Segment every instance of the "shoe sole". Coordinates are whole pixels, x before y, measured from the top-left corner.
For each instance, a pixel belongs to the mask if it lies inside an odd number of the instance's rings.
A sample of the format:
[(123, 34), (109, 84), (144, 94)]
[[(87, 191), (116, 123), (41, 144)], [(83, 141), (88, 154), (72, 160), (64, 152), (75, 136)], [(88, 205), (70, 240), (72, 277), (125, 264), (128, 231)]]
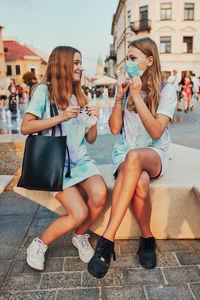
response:
[(94, 254), (93, 252), (93, 255), (89, 258), (87, 258), (81, 254), (78, 248), (78, 247), (74, 241), (72, 239), (72, 243), (74, 246), (78, 251), (79, 257), (81, 260), (82, 261), (85, 263), (89, 263), (89, 262), (93, 256)]
[(27, 258), (26, 261), (29, 266), (34, 269), (41, 271), (45, 270), (44, 269), (43, 267), (39, 267), (38, 265), (34, 264), (34, 262), (33, 262)]

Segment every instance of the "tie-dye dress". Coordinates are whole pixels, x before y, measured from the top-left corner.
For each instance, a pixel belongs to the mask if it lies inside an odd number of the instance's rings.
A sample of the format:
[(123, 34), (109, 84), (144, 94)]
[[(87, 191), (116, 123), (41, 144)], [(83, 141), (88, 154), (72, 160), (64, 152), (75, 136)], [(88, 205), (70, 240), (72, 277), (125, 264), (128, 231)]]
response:
[[(124, 101), (124, 122), (123, 126), (122, 131), (114, 146), (114, 149), (112, 157), (113, 167), (113, 173), (115, 177), (117, 170), (119, 166), (125, 159), (127, 153), (131, 150), (137, 148), (150, 148), (156, 151), (161, 158), (162, 166), (162, 174), (166, 171), (168, 159), (168, 150), (170, 143), (170, 138), (168, 128), (166, 128), (162, 136), (157, 141), (153, 141), (151, 137), (144, 127), (142, 122), (138, 114), (133, 111), (128, 111), (127, 106), (128, 95)], [(177, 100), (176, 99), (176, 93), (174, 89), (170, 84), (166, 84), (161, 91), (160, 98), (160, 102), (156, 113), (166, 115), (172, 120), (175, 109)], [(147, 93), (143, 91), (141, 93), (142, 98), (144, 99)]]
[[(67, 143), (69, 150), (70, 155), (71, 173), (71, 177), (67, 178), (63, 177), (63, 187), (64, 189), (74, 185), (96, 174), (102, 175), (95, 165), (95, 161), (90, 159), (89, 154), (88, 156), (85, 140), (85, 135), (91, 125), (89, 124), (88, 119), (89, 118), (85, 111), (83, 111), (80, 118), (73, 118), (67, 121), (61, 123), (62, 127), (63, 135), (67, 135)], [(36, 89), (32, 97), (28, 107), (25, 113), (30, 113), (34, 115), (39, 119), (45, 119), (50, 118), (50, 102), (48, 98), (48, 93), (46, 84), (40, 84)], [(76, 98), (73, 94), (70, 101), (70, 105), (78, 105)], [(68, 165), (68, 158), (66, 154), (66, 159), (64, 171), (64, 175), (66, 174)], [(42, 135), (51, 135), (51, 129), (42, 131)], [(56, 136), (60, 135), (60, 130), (56, 127)], [(63, 112), (59, 110), (59, 113)], [(52, 194), (56, 195), (56, 192)]]

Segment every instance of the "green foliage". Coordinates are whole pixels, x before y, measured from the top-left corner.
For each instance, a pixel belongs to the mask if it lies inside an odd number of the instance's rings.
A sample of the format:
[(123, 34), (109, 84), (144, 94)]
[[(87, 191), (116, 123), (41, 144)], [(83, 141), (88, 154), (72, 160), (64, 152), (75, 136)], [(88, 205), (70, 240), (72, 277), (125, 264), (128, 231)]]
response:
[(31, 72), (29, 71), (25, 73), (24, 72), (23, 79), (24, 83), (27, 84), (31, 81), (34, 76), (35, 75)]

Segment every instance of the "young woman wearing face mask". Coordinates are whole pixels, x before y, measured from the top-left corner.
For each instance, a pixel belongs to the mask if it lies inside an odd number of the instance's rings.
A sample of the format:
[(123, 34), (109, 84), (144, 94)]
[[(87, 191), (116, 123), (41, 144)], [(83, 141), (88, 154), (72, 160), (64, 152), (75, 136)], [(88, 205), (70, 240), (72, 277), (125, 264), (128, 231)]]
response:
[[(87, 105), (88, 100), (81, 89), (82, 61), (81, 53), (75, 48), (64, 46), (60, 46), (53, 50), (48, 61), (47, 70), (43, 80), (36, 88), (32, 96), (31, 101), (25, 114), (21, 129), (23, 134), (30, 134), (42, 131), (42, 135), (48, 135), (52, 132), (49, 129), (61, 123), (63, 135), (67, 135), (67, 142), (70, 154), (71, 176), (64, 179), (63, 184), (64, 190), (54, 194), (66, 210), (66, 215), (58, 217), (40, 236), (34, 239), (27, 249), (27, 263), (32, 267), (39, 270), (44, 270), (45, 253), (49, 244), (57, 238), (73, 230), (72, 243), (78, 250), (80, 258), (83, 262), (88, 262), (93, 255), (94, 251), (89, 243), (87, 231), (90, 226), (96, 219), (103, 208), (106, 197), (106, 186), (104, 181), (93, 161), (88, 157), (85, 141), (92, 144), (96, 140), (97, 134), (97, 126), (96, 122), (99, 115), (97, 107)], [(50, 117), (50, 102), (55, 101), (59, 112), (58, 116)], [(86, 204), (79, 191), (79, 187), (83, 189), (89, 196)], [(66, 174), (68, 164), (66, 160), (65, 172)], [(59, 129), (57, 134), (60, 135)]]
[(111, 212), (110, 219), (102, 237), (99, 238), (95, 253), (88, 265), (88, 272), (95, 277), (100, 278), (106, 274), (110, 265), (111, 255), (115, 260), (114, 245), (115, 236), (129, 205), (133, 211), (135, 217), (141, 231), (141, 236), (139, 244), (138, 256), (140, 264), (145, 268), (149, 269), (156, 267), (156, 242), (150, 227), (151, 208), (150, 195), (150, 180), (163, 174), (166, 170), (168, 159), (168, 150), (170, 142), (167, 126), (173, 116), (176, 104), (176, 94), (172, 86), (167, 84), (163, 85), (159, 57), (157, 47), (154, 41), (149, 38), (143, 38), (131, 42), (128, 48), (126, 69), (129, 79), (118, 83), (116, 101), (111, 115), (109, 121), (110, 130), (115, 135), (121, 133), (114, 147), (113, 157), (114, 175), (116, 180), (113, 192)]

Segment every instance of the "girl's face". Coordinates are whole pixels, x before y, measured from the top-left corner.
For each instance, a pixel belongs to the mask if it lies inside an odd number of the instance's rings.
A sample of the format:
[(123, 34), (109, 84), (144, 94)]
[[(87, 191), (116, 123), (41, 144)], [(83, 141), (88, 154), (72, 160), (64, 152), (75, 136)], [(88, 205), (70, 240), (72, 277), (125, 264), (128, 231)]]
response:
[(82, 64), (82, 60), (81, 56), (79, 52), (75, 52), (74, 57), (74, 65), (73, 78), (75, 82), (78, 81), (82, 80), (81, 79), (82, 74), (83, 70)]
[(147, 68), (153, 64), (153, 57), (151, 56), (148, 57), (142, 52), (138, 49), (132, 46), (128, 48), (127, 59), (129, 61), (139, 62), (138, 63), (138, 68), (144, 71), (146, 71)]

